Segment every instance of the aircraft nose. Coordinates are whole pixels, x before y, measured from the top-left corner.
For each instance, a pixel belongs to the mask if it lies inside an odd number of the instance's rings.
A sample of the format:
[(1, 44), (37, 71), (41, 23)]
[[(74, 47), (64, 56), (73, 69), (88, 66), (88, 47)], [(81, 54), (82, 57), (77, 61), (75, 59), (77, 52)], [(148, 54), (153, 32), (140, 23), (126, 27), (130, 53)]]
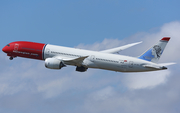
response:
[(6, 46), (1, 50), (6, 53), (8, 52), (8, 48)]

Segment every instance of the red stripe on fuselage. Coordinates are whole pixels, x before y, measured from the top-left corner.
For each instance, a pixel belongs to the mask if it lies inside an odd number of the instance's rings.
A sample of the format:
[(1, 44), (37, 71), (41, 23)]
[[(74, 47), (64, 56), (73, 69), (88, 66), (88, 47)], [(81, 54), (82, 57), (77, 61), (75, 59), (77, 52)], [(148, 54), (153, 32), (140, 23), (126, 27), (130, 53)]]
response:
[(16, 57), (16, 56), (35, 59), (41, 60), (45, 60), (43, 58), (43, 49), (45, 45), (46, 44), (32, 42), (22, 41), (16, 41), (18, 42), (14, 42), (10, 43), (11, 51), (11, 52), (6, 55), (11, 56)]

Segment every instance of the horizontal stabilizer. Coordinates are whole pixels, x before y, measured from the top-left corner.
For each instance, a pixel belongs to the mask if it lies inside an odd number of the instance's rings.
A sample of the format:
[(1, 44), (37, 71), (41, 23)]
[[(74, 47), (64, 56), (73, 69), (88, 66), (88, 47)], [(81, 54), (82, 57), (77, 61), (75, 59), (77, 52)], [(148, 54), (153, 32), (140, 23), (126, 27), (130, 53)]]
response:
[(150, 65), (143, 65), (143, 67), (148, 68), (159, 70), (167, 69), (168, 68), (164, 66), (160, 66)]
[(134, 43), (123, 46), (119, 47), (106, 50), (101, 51), (99, 52), (108, 53), (117, 53), (125, 49), (129, 48), (138, 44), (143, 43), (141, 42), (136, 42), (138, 43)]
[(171, 63), (162, 63), (157, 65), (166, 66), (177, 64), (173, 62)]
[(160, 70), (166, 69), (168, 68), (164, 66), (167, 66), (172, 65), (177, 63), (160, 63), (162, 64), (152, 65), (148, 65), (150, 64), (144, 65), (143, 66), (143, 67), (148, 68)]

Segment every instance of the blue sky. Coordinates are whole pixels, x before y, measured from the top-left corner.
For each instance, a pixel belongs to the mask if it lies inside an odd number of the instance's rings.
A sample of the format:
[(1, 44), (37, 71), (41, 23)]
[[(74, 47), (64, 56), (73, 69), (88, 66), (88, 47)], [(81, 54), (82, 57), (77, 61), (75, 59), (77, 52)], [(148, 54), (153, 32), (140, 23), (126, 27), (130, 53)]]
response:
[(43, 1), (41, 0), (37, 0), (27, 1), (19, 0), (17, 1), (1, 1), (0, 6), (0, 15), (1, 13), (0, 22), (0, 35), (3, 40), (1, 42), (1, 48), (5, 42), (6, 43), (18, 40), (23, 40), (39, 42), (48, 43), (59, 45), (70, 46), (72, 47), (78, 45), (79, 43), (90, 44), (97, 42), (101, 42), (105, 38), (114, 38), (123, 39), (128, 37), (138, 32), (148, 31), (154, 28), (159, 27), (166, 23), (173, 21), (176, 21), (180, 19), (179, 10), (179, 0), (170, 0), (172, 1), (164, 0), (165, 1), (157, 0), (141, 0), (137, 1), (129, 0), (124, 1), (118, 0), (70, 0), (66, 1), (64, 0), (60, 1), (56, 0), (51, 1), (47, 0)]
[(0, 112), (7, 113), (41, 113), (39, 112), (47, 113), (51, 112), (56, 113), (86, 113), (115, 113), (119, 112), (128, 113), (180, 113), (180, 104), (179, 71), (180, 56), (179, 52), (180, 48), (180, 17), (179, 13), (180, 9), (179, 5), (180, 1), (176, 0), (141, 0), (137, 1), (133, 0), (128, 0), (124, 1), (118, 0), (60, 0), (62, 1), (55, 0), (51, 1), (45, 0), (36, 0), (26, 1), (22, 0), (10, 1), (0, 1), (0, 48), (2, 48), (8, 43), (15, 41), (29, 41), (54, 44), (64, 46), (95, 50), (99, 50), (111, 48), (134, 42), (143, 41), (143, 43), (121, 52), (120, 54), (135, 56), (139, 55), (155, 43), (164, 36), (170, 36), (171, 38), (159, 62), (175, 62), (178, 64), (168, 67), (168, 70), (162, 71), (143, 73), (119, 73), (105, 70), (89, 69), (84, 73), (75, 72), (75, 67), (69, 66), (60, 70), (54, 70), (46, 69), (43, 61), (34, 60), (22, 58), (16, 58), (11, 62), (4, 52), (0, 52)]

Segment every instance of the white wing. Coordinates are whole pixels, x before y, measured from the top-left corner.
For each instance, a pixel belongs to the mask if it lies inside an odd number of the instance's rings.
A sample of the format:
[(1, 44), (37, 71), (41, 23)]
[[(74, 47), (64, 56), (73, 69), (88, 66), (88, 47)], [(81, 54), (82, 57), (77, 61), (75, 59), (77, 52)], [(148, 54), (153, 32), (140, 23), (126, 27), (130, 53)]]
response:
[(117, 53), (123, 50), (136, 45), (142, 43), (142, 41), (140, 42), (134, 43), (123, 46), (119, 47), (106, 50), (101, 51), (99, 52), (110, 53)]
[(60, 60), (61, 60), (66, 64), (74, 65), (77, 66), (81, 66), (83, 61), (85, 60), (83, 59), (85, 59), (89, 56), (85, 56), (76, 58), (71, 58), (58, 56), (54, 56), (56, 57), (52, 57)]

